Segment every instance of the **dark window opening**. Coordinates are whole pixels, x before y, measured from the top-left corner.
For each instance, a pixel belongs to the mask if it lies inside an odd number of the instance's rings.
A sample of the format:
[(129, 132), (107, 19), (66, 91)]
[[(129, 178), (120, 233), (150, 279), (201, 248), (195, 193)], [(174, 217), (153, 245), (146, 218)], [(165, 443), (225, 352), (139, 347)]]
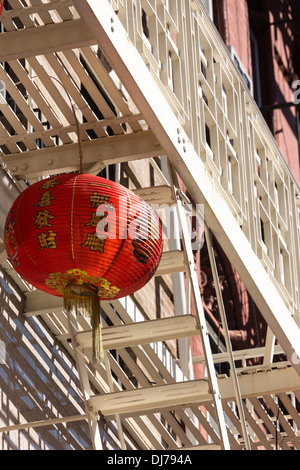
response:
[(150, 35), (148, 24), (148, 17), (143, 8), (142, 11), (142, 26), (143, 32), (147, 39), (149, 39)]

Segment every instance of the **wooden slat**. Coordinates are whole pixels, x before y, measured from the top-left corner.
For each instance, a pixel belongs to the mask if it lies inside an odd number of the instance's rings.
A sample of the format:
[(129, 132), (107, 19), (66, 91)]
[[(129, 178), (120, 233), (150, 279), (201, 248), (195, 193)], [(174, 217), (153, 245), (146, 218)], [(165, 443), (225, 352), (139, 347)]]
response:
[(245, 418), (250, 428), (251, 427), (252, 428), (254, 433), (256, 434), (267, 450), (272, 450), (272, 446), (268, 441), (268, 440), (265, 435), (262, 431), (262, 427), (256, 422), (256, 416), (252, 413), (250, 413), (250, 412), (246, 406), (244, 406), (244, 408)]
[[(19, 18), (23, 23), (27, 27), (34, 27), (32, 15), (42, 12), (42, 14), (46, 12), (55, 10), (59, 12), (63, 9), (73, 5), (72, 0), (53, 0), (48, 3), (43, 3), (39, 1), (35, 1), (35, 6), (25, 6), (17, 0), (11, 0), (10, 5), (14, 8), (11, 10), (4, 10), (2, 14), (1, 21), (7, 23), (9, 19), (15, 18)], [(68, 19), (73, 18), (69, 10)], [(52, 18), (50, 22), (53, 22)], [(60, 14), (61, 18), (63, 16)]]
[(291, 397), (287, 396), (287, 394), (278, 394), (278, 397), (281, 401), (289, 414), (295, 423), (299, 430), (300, 428), (300, 417), (299, 412), (300, 411), (296, 410), (291, 401)]
[[(22, 123), (19, 120), (16, 115), (11, 108), (7, 105), (3, 105), (2, 107), (1, 105), (1, 111), (12, 127), (13, 130), (18, 134), (24, 135), (25, 132), (26, 134), (26, 130)], [(32, 150), (36, 151), (38, 147), (37, 146), (31, 139), (27, 139), (23, 141), (25, 144), (28, 150)], [(18, 149), (19, 154), (20, 153), (20, 149)], [(23, 170), (27, 168), (23, 167)]]
[[(20, 140), (16, 139), (15, 141), (11, 141), (10, 139), (10, 135), (7, 130), (3, 125), (1, 121), (0, 123), (0, 142), (2, 141), (1, 145), (6, 145), (7, 149), (12, 153), (19, 153), (20, 151), (19, 147), (15, 144)], [(0, 105), (0, 109), (2, 112), (3, 105)], [(3, 141), (5, 141), (5, 144), (4, 143)]]
[(221, 446), (214, 444), (208, 444), (206, 445), (201, 445), (189, 446), (185, 446), (182, 448), (177, 447), (171, 450), (184, 451), (206, 451), (211, 450), (215, 451), (217, 450), (221, 450)]
[[(7, 131), (0, 134), (0, 145), (7, 145), (27, 140), (31, 137), (31, 140), (53, 136), (58, 136), (62, 140), (64, 144), (77, 142), (77, 127), (74, 123), (73, 125), (63, 126), (56, 128), (45, 129), (44, 131), (30, 132), (24, 132), (21, 134), (10, 136)], [(107, 126), (110, 126), (112, 120), (105, 119), (100, 121), (86, 122), (79, 125), (79, 129), (81, 141), (86, 141), (90, 140), (86, 132), (89, 130), (94, 130), (99, 137), (107, 137), (107, 132), (103, 129)], [(170, 200), (168, 196), (168, 192), (166, 188), (162, 188), (162, 190), (165, 194), (165, 199), (161, 203), (170, 203)], [(124, 118), (120, 117), (113, 120), (121, 125), (124, 121)], [(134, 116), (128, 118), (128, 122), (135, 120)], [(69, 134), (74, 134), (74, 139), (71, 139)], [(19, 152), (17, 148), (12, 154)], [(152, 191), (152, 193), (156, 190)]]
[[(44, 8), (40, 8), (37, 14), (38, 14), (44, 25), (53, 23), (52, 17), (51, 16), (49, 12)], [(30, 0), (32, 6), (35, 7), (41, 7), (41, 3), (40, 0)], [(35, 19), (37, 20), (36, 16), (35, 14)]]
[[(8, 13), (4, 12), (1, 16), (1, 22), (4, 26), (6, 31), (12, 31), (16, 29), (16, 26), (13, 21), (14, 15), (14, 11), (16, 11), (17, 12), (15, 16), (16, 17), (18, 17), (18, 12), (23, 9), (24, 9), (24, 5), (18, 0), (11, 0), (9, 3), (13, 10), (12, 11), (12, 15), (9, 10)], [(25, 15), (22, 15), (22, 20), (21, 20), (23, 24), (26, 28), (33, 28), (34, 26), (34, 22), (30, 15), (30, 12), (26, 12)]]
[[(256, 415), (256, 420), (260, 419), (263, 422), (264, 426), (264, 434), (260, 436), (259, 432), (256, 433), (258, 437), (262, 441), (266, 440), (266, 434), (267, 434), (272, 437), (275, 442), (277, 432), (274, 423), (275, 422), (271, 420), (271, 415), (266, 411), (266, 407), (263, 406), (261, 402), (262, 398), (252, 397), (249, 400), (255, 411)], [(261, 425), (260, 428), (262, 428)]]

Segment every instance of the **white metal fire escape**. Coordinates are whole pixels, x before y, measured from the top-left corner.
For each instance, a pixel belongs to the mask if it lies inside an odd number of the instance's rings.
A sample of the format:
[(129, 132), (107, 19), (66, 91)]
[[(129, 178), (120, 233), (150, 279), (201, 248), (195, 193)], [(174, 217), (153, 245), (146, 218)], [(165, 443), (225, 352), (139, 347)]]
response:
[[(99, 423), (102, 419), (115, 421), (121, 449), (125, 449), (131, 438), (141, 449), (274, 448), (276, 441), (284, 450), (292, 446), (300, 449), (299, 418), (300, 389), (299, 270), (300, 224), (298, 207), (299, 189), (255, 104), (201, 2), (188, 0), (10, 0), (11, 10), (4, 11), (1, 18), (4, 29), (0, 36), (0, 80), (6, 85), (1, 100), (0, 143), (2, 160), (19, 189), (41, 177), (78, 169), (76, 124), (70, 104), (70, 97), (76, 109), (84, 158), (84, 171), (96, 174), (108, 165), (147, 159), (160, 179), (159, 186), (135, 189), (148, 203), (176, 205), (179, 225), (183, 239), (183, 252), (175, 246), (164, 253), (156, 276), (172, 275), (179, 297), (173, 317), (147, 321), (131, 299), (103, 303), (102, 308), (111, 326), (104, 324), (103, 336), (105, 353), (104, 365), (91, 366), (91, 326), (83, 319), (66, 318), (61, 300), (31, 289), (16, 277), (2, 253), (2, 264), (27, 293), (26, 316), (41, 315), (53, 333), (76, 360), (86, 414), (60, 418), (61, 422), (84, 419), (89, 421), (93, 448), (103, 448)], [(264, 348), (233, 352), (227, 340), (227, 352), (212, 355), (196, 272), (183, 200), (176, 181), (178, 175), (195, 204), (204, 206), (205, 231), (216, 288), (220, 313), (224, 313), (210, 236), (212, 232), (237, 271), (268, 325), (267, 341)], [(183, 339), (200, 334), (204, 352), (203, 357), (191, 358)], [(162, 344), (169, 339), (181, 340), (181, 364), (177, 363)], [(260, 366), (235, 369), (235, 361), (261, 356), (265, 359)], [(191, 361), (205, 364), (206, 376), (195, 381), (191, 374)], [(232, 367), (230, 377), (217, 375), (214, 364), (228, 361)], [(188, 285), (192, 291), (197, 316), (190, 315)], [(48, 421), (22, 424), (13, 429), (53, 424)], [(274, 354), (285, 353), (287, 362), (273, 363)], [(110, 350), (117, 350), (124, 368)], [(187, 285), (183, 285), (181, 275), (187, 273)], [(7, 102), (8, 95), (15, 104), (15, 109)], [(154, 157), (162, 157), (160, 169)], [(226, 318), (223, 314), (223, 325), (226, 334)]]

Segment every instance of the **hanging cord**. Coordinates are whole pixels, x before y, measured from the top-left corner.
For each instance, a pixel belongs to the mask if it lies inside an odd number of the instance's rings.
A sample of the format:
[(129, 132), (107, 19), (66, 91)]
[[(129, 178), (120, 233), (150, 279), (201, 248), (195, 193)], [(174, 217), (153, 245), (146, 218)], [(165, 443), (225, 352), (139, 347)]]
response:
[(81, 144), (80, 135), (79, 122), (77, 118), (75, 108), (72, 102), (71, 105), (72, 109), (76, 124), (77, 134), (78, 141), (79, 155), (79, 171), (82, 175), (83, 171), (83, 162), (82, 164), (83, 159), (82, 148)]
[[(76, 128), (77, 139), (79, 152), (79, 173), (83, 174), (83, 155), (81, 142), (80, 135), (79, 121), (76, 114), (76, 110), (70, 95), (66, 88), (60, 80), (53, 76), (49, 75), (49, 78), (56, 81), (57, 82), (61, 85), (65, 92), (68, 97), (72, 111), (74, 117)], [(33, 75), (32, 79), (37, 78), (39, 77)]]
[(77, 117), (75, 107), (73, 103), (70, 95), (66, 88), (62, 83), (62, 82), (55, 77), (51, 76), (48, 77), (50, 78), (57, 81), (63, 88), (69, 99), (72, 110), (73, 115), (75, 120), (77, 136), (79, 152), (79, 172), (83, 174), (83, 162), (82, 164), (83, 158), (82, 147), (81, 143), (80, 134), (79, 122)]

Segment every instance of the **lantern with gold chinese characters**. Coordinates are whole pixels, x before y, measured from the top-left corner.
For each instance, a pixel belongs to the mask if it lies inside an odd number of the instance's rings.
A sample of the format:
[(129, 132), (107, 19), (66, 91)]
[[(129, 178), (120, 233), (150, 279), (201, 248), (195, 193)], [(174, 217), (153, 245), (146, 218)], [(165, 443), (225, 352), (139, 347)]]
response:
[(119, 184), (96, 176), (78, 173), (72, 173), (50, 177), (34, 184), (21, 193), (14, 203), (7, 217), (5, 228), (5, 242), (8, 258), (15, 269), (22, 278), (35, 287), (51, 294), (63, 297), (65, 308), (69, 310), (75, 309), (77, 313), (87, 309), (91, 317), (93, 336), (93, 361), (97, 362), (102, 359), (100, 315), (100, 300), (110, 300), (129, 295), (143, 287), (151, 278), (156, 270), (162, 253), (162, 236), (161, 227), (156, 214), (146, 202), (129, 190)]

